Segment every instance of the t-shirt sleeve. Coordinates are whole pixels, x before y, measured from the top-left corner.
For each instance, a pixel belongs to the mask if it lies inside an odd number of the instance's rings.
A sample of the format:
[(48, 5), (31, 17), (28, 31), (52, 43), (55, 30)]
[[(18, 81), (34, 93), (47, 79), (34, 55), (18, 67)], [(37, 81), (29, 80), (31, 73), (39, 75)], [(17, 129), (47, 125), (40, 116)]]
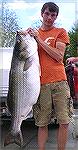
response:
[(67, 45), (71, 44), (70, 43), (70, 40), (68, 34), (65, 29), (62, 28), (60, 32), (57, 37), (56, 42), (59, 42), (57, 41), (65, 43)]

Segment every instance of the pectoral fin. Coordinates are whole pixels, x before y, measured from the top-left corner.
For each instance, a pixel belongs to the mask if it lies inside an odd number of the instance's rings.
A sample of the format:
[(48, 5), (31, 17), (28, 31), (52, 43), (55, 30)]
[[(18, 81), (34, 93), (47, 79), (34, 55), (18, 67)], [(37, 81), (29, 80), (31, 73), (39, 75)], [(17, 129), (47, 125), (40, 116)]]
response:
[(24, 69), (23, 70), (25, 71), (29, 69), (29, 68), (32, 64), (33, 60), (29, 58), (28, 58), (25, 63), (24, 65)]

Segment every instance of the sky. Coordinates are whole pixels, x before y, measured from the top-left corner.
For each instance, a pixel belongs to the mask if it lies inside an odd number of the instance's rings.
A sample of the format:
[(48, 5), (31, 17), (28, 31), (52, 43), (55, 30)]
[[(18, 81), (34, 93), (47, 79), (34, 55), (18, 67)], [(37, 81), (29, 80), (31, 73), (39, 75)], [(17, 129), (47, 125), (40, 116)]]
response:
[[(42, 5), (46, 2), (50, 0), (45, 1), (47, 0), (9, 0), (5, 1), (7, 0), (2, 0), (2, 2), (6, 2), (7, 6), (8, 4), (9, 9), (12, 9), (16, 14), (18, 18), (18, 23), (22, 29), (27, 29), (29, 27), (33, 26), (33, 27), (35, 26), (35, 22), (37, 22), (37, 24), (41, 23), (40, 20), (42, 20), (41, 15), (41, 11), (40, 13)], [(52, 0), (52, 2), (55, 2), (59, 7), (59, 11), (60, 9), (58, 17), (56, 21), (56, 26), (63, 27), (68, 31), (72, 28), (74, 24), (77, 19), (77, 9), (78, 4), (77, 2), (78, 0)]]

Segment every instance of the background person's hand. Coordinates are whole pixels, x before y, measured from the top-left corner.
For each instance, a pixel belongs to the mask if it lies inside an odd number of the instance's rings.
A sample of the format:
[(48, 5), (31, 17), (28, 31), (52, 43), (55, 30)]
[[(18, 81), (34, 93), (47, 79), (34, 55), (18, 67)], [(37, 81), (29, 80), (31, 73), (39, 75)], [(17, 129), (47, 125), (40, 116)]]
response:
[(71, 57), (67, 59), (66, 62), (68, 64), (76, 62), (75, 61), (75, 57)]

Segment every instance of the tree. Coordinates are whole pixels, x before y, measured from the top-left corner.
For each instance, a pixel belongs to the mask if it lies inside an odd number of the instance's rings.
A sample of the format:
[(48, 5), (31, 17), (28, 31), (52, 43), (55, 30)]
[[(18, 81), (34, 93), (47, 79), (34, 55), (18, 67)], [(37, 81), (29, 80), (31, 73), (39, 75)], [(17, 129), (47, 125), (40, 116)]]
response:
[(71, 30), (71, 31), (68, 32), (70, 39), (70, 46), (67, 47), (66, 50), (64, 58), (64, 63), (68, 57), (74, 57), (78, 56), (78, 20), (77, 23), (75, 23)]
[(17, 22), (17, 17), (15, 13), (16, 12), (12, 12), (14, 11), (8, 9), (6, 6), (6, 4), (2, 3), (2, 12), (1, 23), (2, 25), (0, 29), (1, 30), (0, 33), (1, 37), (0, 35), (1, 39), (0, 38), (1, 43), (1, 47), (10, 47), (14, 46), (14, 42), (16, 34), (16, 31), (19, 30), (20, 30), (20, 28)]
[(70, 49), (69, 49), (71, 52), (71, 56), (77, 56), (78, 54), (78, 50), (77, 52), (78, 46), (78, 22), (77, 22), (72, 29), (73, 30), (69, 32), (70, 42)]

